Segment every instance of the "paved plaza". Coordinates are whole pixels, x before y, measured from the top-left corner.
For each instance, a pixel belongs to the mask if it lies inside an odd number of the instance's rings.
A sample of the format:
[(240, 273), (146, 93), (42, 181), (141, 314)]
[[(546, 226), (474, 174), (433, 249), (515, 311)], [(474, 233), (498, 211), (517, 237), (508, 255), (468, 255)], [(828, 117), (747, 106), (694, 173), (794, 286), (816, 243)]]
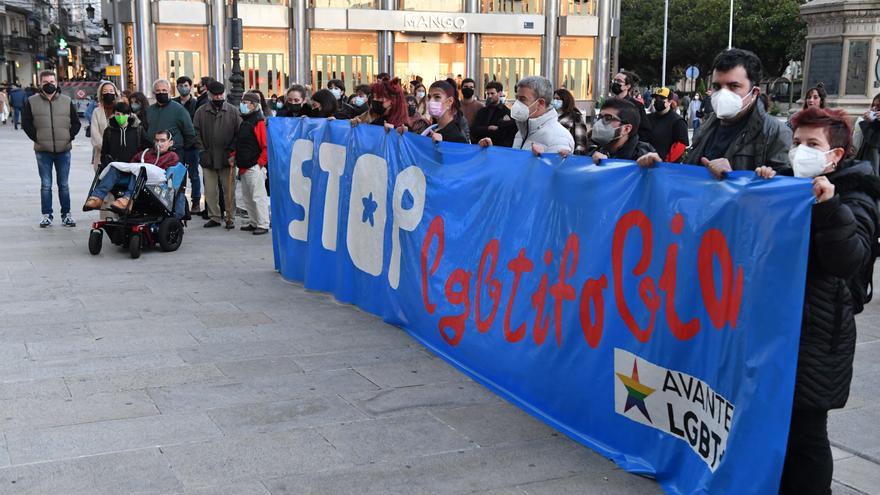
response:
[[(30, 142), (10, 125), (0, 127), (0, 395), (0, 495), (12, 494), (350, 494), (661, 494), (656, 482), (628, 473), (504, 401), (430, 353), (401, 330), (355, 308), (285, 281), (273, 270), (271, 237), (202, 227), (202, 219), (191, 222), (179, 252), (148, 250), (137, 260), (107, 241), (100, 256), (90, 256), (87, 247), (89, 224), (98, 214), (80, 212), (92, 177), (89, 141), (81, 135), (75, 140), (70, 183), (76, 229), (60, 227), (56, 196), (56, 225), (39, 229), (39, 179)], [(848, 408), (831, 414), (830, 433), (835, 449), (835, 494), (880, 493), (880, 301), (874, 301), (860, 318), (855, 376)]]

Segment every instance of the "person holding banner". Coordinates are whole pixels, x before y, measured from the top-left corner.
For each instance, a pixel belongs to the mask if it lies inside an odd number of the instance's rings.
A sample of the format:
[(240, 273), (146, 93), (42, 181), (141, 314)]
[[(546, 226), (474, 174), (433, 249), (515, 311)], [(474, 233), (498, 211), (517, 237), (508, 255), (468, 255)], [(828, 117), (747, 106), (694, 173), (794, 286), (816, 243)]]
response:
[(590, 138), (594, 144), (594, 150), (591, 155), (593, 163), (598, 165), (601, 161), (609, 158), (627, 160), (634, 160), (645, 154), (655, 152), (654, 148), (649, 144), (643, 141), (638, 131), (640, 123), (640, 113), (638, 108), (627, 99), (609, 98), (604, 101), (590, 134)]
[(427, 109), (435, 124), (424, 131), (436, 142), (447, 141), (447, 142), (470, 143), (462, 126), (462, 115), (459, 101), (456, 97), (456, 90), (449, 82), (441, 80), (433, 83), (430, 87), (427, 97)]
[(385, 126), (386, 131), (403, 126), (407, 128), (409, 120), (408, 113), (408, 107), (399, 78), (390, 79), (380, 74), (376, 82), (370, 86), (370, 109), (359, 117), (350, 121), (352, 126), (362, 123)]
[[(754, 170), (761, 166), (767, 166), (779, 171), (789, 167), (788, 151), (792, 137), (791, 130), (783, 123), (768, 114), (765, 107), (759, 101), (762, 64), (759, 58), (750, 51), (739, 49), (729, 49), (718, 54), (713, 63), (711, 106), (714, 110), (694, 137), (692, 147), (682, 161), (686, 163), (705, 166), (718, 179), (722, 179), (725, 173), (734, 170)], [(658, 153), (652, 153), (639, 158), (639, 165), (651, 166), (664, 160)]]
[[(558, 120), (558, 115), (556, 111), (550, 104), (553, 98), (554, 90), (549, 80), (540, 76), (530, 76), (524, 78), (517, 83), (516, 90), (516, 99), (510, 113), (518, 128), (513, 144), (513, 149), (531, 149), (536, 156), (544, 152), (566, 155), (571, 154), (575, 148), (573, 136)], [(480, 140), (479, 145), (485, 147), (493, 145), (492, 138), (487, 137)]]
[[(874, 175), (869, 162), (847, 159), (852, 146), (850, 121), (844, 110), (811, 107), (796, 114), (792, 120), (794, 131), (793, 145), (789, 153), (794, 176), (811, 179), (816, 202), (813, 208), (809, 256), (791, 424), (780, 490), (784, 494), (831, 494), (833, 463), (827, 430), (828, 410), (844, 407), (847, 401), (852, 377), (856, 338), (855, 315), (863, 309), (877, 253), (880, 230), (876, 202), (880, 197), (880, 178)], [(763, 166), (756, 169), (757, 176), (769, 179), (776, 175), (774, 168)]]

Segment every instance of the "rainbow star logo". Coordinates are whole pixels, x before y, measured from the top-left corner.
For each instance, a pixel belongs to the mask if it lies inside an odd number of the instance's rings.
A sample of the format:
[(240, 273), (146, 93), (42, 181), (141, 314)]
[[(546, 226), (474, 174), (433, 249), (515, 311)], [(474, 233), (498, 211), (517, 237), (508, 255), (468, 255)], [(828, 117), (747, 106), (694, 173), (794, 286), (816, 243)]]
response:
[(634, 359), (633, 366), (632, 376), (627, 376), (621, 373), (615, 373), (626, 388), (628, 395), (624, 410), (624, 413), (628, 411), (633, 407), (637, 407), (649, 422), (653, 424), (644, 402), (645, 399), (656, 390), (639, 382), (639, 377), (638, 372), (637, 363)]

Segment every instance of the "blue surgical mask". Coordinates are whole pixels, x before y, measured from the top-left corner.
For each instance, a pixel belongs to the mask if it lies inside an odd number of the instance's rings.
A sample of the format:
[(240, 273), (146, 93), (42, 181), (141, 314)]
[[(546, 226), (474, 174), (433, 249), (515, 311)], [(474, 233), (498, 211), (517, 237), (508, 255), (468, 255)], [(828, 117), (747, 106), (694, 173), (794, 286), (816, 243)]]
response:
[(552, 109), (553, 108), (557, 110), (561, 109), (563, 105), (563, 103), (561, 99), (553, 99), (551, 102)]
[(352, 104), (359, 107), (364, 105), (366, 101), (365, 97), (357, 96), (352, 99)]
[(276, 108), (280, 110), (281, 109), (283, 108), (284, 104), (282, 101), (277, 101), (276, 104)]
[(250, 110), (246, 103), (242, 102), (241, 102), (239, 108), (240, 108), (240, 112), (242, 115), (246, 115), (251, 112), (250, 111)]

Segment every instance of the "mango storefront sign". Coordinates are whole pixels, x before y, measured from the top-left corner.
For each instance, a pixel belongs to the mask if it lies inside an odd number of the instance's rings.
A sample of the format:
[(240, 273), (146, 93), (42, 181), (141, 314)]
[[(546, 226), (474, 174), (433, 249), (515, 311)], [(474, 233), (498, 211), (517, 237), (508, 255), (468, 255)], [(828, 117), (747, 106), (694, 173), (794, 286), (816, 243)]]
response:
[(810, 181), (788, 178), (757, 180), (753, 173), (735, 172), (718, 182), (701, 167), (665, 164), (646, 170), (630, 162), (608, 162), (596, 167), (587, 157), (534, 156), (526, 151), (450, 143), (435, 144), (422, 135), (386, 133), (382, 127), (316, 119), (270, 118), (268, 127), (275, 266), (282, 276), (354, 304), (403, 329), (434, 352), (504, 398), (632, 472), (653, 476), (671, 493), (777, 493), (784, 458), (792, 403), (806, 269), (812, 199)]

